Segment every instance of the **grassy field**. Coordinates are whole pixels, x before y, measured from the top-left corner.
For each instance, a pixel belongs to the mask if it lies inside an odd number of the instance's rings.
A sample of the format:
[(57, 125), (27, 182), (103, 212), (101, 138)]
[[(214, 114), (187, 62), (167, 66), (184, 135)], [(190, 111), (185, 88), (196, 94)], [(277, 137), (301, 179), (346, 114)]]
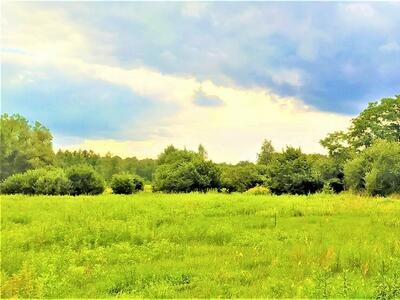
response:
[(189, 194), (171, 195), (144, 193), (131, 196), (105, 195), (101, 196), (53, 197), (1, 196), (1, 285), (2, 297), (112, 297), (309, 297), (324, 298), (337, 297), (380, 298), (400, 297), (400, 199), (388, 198), (369, 198), (350, 195), (274, 196), (263, 196), (211, 194)]

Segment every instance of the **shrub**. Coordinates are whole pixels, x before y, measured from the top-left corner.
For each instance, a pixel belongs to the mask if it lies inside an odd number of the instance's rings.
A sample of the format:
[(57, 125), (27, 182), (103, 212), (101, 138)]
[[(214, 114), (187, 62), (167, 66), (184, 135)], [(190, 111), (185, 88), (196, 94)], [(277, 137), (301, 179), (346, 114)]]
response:
[(221, 170), (221, 187), (230, 193), (231, 192), (244, 192), (249, 189), (257, 186), (262, 184), (264, 180), (260, 170), (262, 167), (249, 162), (241, 162), (235, 165), (222, 164), (219, 166)]
[(134, 187), (134, 192), (143, 191), (144, 189), (144, 185), (145, 187), (144, 182), (145, 180), (141, 177), (137, 175), (133, 175)]
[(143, 179), (138, 176), (135, 176), (128, 173), (124, 173), (122, 174), (116, 174), (112, 176), (111, 183), (111, 187), (113, 191), (113, 193), (118, 194), (131, 194), (135, 192), (143, 190), (144, 186), (144, 182)]
[(198, 153), (192, 151), (175, 149), (173, 146), (170, 146), (160, 155), (158, 161), (160, 165), (156, 170), (154, 174), (153, 186), (154, 191), (173, 192), (187, 192), (198, 191), (205, 192), (212, 189), (218, 189), (220, 185), (219, 171), (214, 163), (205, 158), (204, 149)]
[(91, 166), (85, 165), (76, 165), (67, 169), (67, 176), (71, 183), (70, 193), (73, 195), (88, 194), (94, 195), (99, 194), (103, 192), (105, 188), (105, 184), (103, 179)]
[(330, 189), (335, 193), (339, 193), (343, 191), (344, 191), (344, 184), (342, 179), (338, 178), (332, 178), (326, 182)]
[(64, 195), (69, 193), (71, 187), (71, 183), (62, 169), (51, 169), (37, 179), (35, 186), (35, 194), (54, 195)]
[(36, 193), (36, 183), (40, 177), (46, 174), (46, 169), (36, 169), (34, 170), (29, 170), (23, 173), (16, 174), (12, 175), (5, 179), (1, 185), (1, 192), (5, 194), (19, 194), (19, 193), (32, 195)]
[(255, 195), (266, 195), (270, 194), (270, 190), (266, 187), (262, 186), (257, 186), (249, 189), (245, 192), (246, 194)]
[(9, 176), (1, 183), (1, 193), (4, 194), (15, 194), (22, 193), (22, 191), (24, 183), (24, 174), (20, 173)]
[(190, 162), (183, 162), (179, 164), (166, 164), (159, 166), (156, 170), (154, 180), (154, 191), (175, 192), (191, 192), (194, 185), (195, 184), (196, 172), (194, 165)]

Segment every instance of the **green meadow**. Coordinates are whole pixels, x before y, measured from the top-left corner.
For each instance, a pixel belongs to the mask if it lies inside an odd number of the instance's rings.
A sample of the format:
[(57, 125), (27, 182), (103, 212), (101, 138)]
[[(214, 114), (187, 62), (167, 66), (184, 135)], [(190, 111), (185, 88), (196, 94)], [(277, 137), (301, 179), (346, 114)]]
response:
[(234, 297), (369, 298), (400, 298), (400, 198), (369, 198), (344, 193), (337, 195), (318, 194), (307, 196), (260, 196), (241, 194), (161, 194), (144, 192), (127, 196), (106, 194), (99, 196), (1, 196), (1, 298), (12, 297), (45, 298), (126, 297), (174, 298), (179, 297), (217, 297), (230, 298)]

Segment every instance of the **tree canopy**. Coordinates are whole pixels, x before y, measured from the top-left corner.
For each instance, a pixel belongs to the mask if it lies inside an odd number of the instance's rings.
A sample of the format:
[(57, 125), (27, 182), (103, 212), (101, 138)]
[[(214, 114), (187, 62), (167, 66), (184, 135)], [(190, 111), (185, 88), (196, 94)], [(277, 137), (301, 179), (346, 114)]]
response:
[(218, 189), (220, 185), (220, 178), (219, 171), (216, 166), (212, 161), (206, 159), (205, 150), (201, 145), (199, 148), (199, 152), (195, 152), (184, 149), (185, 150), (180, 150), (171, 145), (166, 148), (163, 153), (160, 154), (158, 160), (159, 165), (155, 172), (153, 180), (153, 188), (155, 191), (174, 192), (182, 192), (199, 191), (204, 192), (210, 189)]
[(94, 194), (102, 192), (105, 184), (111, 185), (115, 193), (128, 193), (143, 189), (144, 182), (151, 183), (154, 191), (171, 192), (184, 192), (216, 190), (230, 192), (244, 192), (250, 189), (271, 191), (276, 194), (306, 194), (324, 190), (340, 192), (345, 188), (374, 195), (384, 195), (400, 192), (400, 95), (390, 98), (386, 98), (369, 104), (367, 108), (351, 121), (351, 125), (348, 130), (330, 133), (319, 142), (328, 150), (329, 155), (315, 154), (305, 154), (299, 149), (288, 147), (281, 152), (276, 152), (271, 141), (265, 139), (257, 156), (257, 163), (241, 162), (234, 164), (223, 163), (217, 164), (208, 159), (207, 150), (200, 144), (196, 152), (177, 148), (170, 144), (156, 159), (139, 159), (135, 157), (122, 158), (113, 154), (100, 155), (92, 151), (83, 150), (73, 151), (63, 150), (54, 154), (52, 147), (52, 136), (49, 130), (38, 122), (32, 123), (20, 115), (2, 115), (0, 125), (0, 168), (1, 191), (10, 193), (73, 194)]
[(392, 98), (384, 98), (379, 101), (369, 103), (368, 107), (359, 114), (356, 118), (352, 119), (351, 126), (347, 132), (340, 131), (331, 133), (325, 138), (320, 141), (321, 145), (327, 148), (330, 155), (342, 158), (343, 159), (348, 159), (351, 155), (351, 151), (361, 151), (366, 148), (371, 146), (375, 141), (383, 139), (389, 141), (400, 142), (400, 95), (397, 95)]
[(52, 147), (52, 136), (49, 130), (40, 123), (36, 122), (32, 125), (23, 117), (19, 115), (12, 115), (2, 114), (0, 122), (0, 141), (1, 145), (0, 152), (0, 181), (13, 174), (23, 172), (29, 169), (34, 169), (54, 164), (54, 153)]

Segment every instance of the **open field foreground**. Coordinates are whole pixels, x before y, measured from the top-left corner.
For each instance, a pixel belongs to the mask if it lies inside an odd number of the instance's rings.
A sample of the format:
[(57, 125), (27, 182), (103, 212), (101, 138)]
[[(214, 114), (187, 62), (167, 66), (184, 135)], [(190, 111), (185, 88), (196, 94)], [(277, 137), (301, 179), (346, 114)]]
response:
[(181, 194), (177, 195), (142, 193), (137, 195), (127, 196), (108, 195), (71, 197), (67, 196), (1, 196), (2, 236), (1, 285), (2, 297), (113, 297), (117, 296), (140, 297), (355, 297), (361, 298), (372, 297), (393, 298), (400, 297), (400, 200), (393, 198), (366, 198), (348, 194), (299, 196), (253, 196), (242, 194)]

